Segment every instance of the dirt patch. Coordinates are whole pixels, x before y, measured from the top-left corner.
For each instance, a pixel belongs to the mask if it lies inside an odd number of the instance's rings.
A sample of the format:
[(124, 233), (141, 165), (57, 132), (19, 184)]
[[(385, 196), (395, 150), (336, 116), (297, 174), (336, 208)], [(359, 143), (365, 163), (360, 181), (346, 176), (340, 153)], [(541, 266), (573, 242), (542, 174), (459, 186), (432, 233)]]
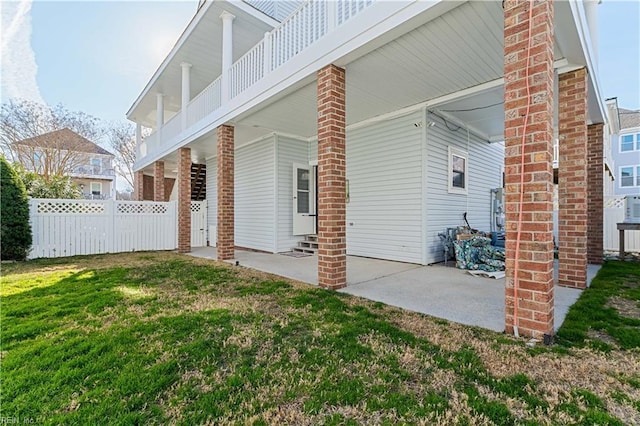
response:
[(610, 336), (609, 334), (602, 330), (597, 330), (591, 329), (586, 333), (589, 339), (601, 341), (614, 347), (618, 347), (616, 339)]
[(624, 317), (636, 319), (640, 319), (640, 308), (637, 301), (627, 299), (616, 296), (609, 298), (606, 306), (616, 309), (619, 314)]

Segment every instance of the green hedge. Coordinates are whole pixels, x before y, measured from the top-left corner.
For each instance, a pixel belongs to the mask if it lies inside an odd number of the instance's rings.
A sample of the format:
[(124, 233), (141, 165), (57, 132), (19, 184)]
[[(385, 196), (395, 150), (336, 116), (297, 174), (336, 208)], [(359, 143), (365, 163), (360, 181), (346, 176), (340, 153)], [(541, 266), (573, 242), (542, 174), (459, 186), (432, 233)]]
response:
[(1, 230), (0, 241), (1, 250), (0, 257), (4, 260), (24, 260), (32, 243), (32, 234), (29, 222), (29, 209), (27, 196), (24, 184), (16, 172), (4, 158), (0, 156), (0, 172), (1, 176), (0, 187), (0, 232)]

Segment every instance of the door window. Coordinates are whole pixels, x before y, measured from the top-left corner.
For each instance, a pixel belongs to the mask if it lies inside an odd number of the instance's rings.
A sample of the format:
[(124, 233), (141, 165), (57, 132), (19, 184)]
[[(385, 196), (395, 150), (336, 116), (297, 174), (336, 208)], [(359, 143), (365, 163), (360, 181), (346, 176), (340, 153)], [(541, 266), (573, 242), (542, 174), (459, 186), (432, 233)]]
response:
[(309, 183), (309, 171), (305, 169), (297, 169), (297, 209), (298, 213), (309, 213), (310, 198)]

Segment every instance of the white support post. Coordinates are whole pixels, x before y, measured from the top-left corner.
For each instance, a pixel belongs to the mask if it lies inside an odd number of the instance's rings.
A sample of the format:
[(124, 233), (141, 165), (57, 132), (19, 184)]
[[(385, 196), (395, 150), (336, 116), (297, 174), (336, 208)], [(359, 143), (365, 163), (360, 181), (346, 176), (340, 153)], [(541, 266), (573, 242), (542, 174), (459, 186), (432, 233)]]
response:
[(136, 152), (138, 160), (141, 156), (141, 152), (142, 134), (141, 124), (140, 123), (136, 123), (136, 129), (135, 133), (136, 143)]
[(157, 97), (157, 104), (156, 125), (157, 143), (160, 144), (162, 143), (162, 128), (164, 124), (164, 95), (158, 92)]
[(338, 0), (334, 1), (328, 1), (324, 3), (327, 5), (327, 32), (332, 31), (337, 26), (338, 16)]
[(233, 21), (235, 18), (234, 14), (224, 11), (220, 16), (223, 22), (222, 51), (222, 69), (221, 92), (222, 104), (227, 103), (230, 99), (230, 70), (233, 63)]
[(157, 93), (157, 104), (156, 125), (156, 130), (159, 131), (164, 124), (164, 95), (159, 93), (158, 95)]
[(188, 63), (185, 62), (181, 63), (182, 73), (181, 104), (181, 108), (182, 130), (185, 130), (188, 126), (188, 105), (190, 101), (190, 69), (192, 65)]
[(270, 73), (272, 69), (272, 52), (271, 33), (267, 31), (264, 36), (264, 76)]

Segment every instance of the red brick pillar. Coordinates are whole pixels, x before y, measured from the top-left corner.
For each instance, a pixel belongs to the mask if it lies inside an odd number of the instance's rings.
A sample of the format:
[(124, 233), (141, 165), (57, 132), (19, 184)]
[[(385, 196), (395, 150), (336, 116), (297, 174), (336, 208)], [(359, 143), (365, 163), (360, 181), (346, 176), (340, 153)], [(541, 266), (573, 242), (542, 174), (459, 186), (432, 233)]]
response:
[(318, 257), (318, 282), (321, 287), (332, 289), (338, 289), (346, 286), (346, 193), (345, 176), (346, 172), (345, 155), (345, 70), (334, 65), (329, 65), (318, 72), (318, 186), (318, 240), (319, 244)]
[(137, 201), (142, 201), (144, 198), (144, 174), (142, 170), (141, 170), (134, 173), (134, 190), (133, 199)]
[(235, 257), (234, 246), (235, 246), (234, 235), (234, 126), (222, 125), (217, 128), (217, 237), (217, 260), (224, 260), (232, 259)]
[(586, 67), (559, 75), (558, 112), (559, 153), (558, 188), (559, 201), (558, 232), (559, 259), (558, 284), (565, 287), (586, 288), (587, 254), (587, 113), (587, 74)]
[(554, 79), (553, 56), (553, 1), (506, 0), (503, 4), (505, 17), (504, 25), (505, 133), (506, 246), (505, 323), (506, 332), (517, 332), (521, 335), (538, 337), (553, 333), (554, 317), (553, 250), (553, 178), (552, 161), (553, 139), (553, 99)]
[(191, 148), (180, 148), (178, 152), (177, 178), (178, 192), (178, 252), (185, 253), (191, 251)]
[(165, 201), (165, 188), (164, 165), (164, 161), (156, 161), (154, 164), (154, 201)]
[(604, 185), (604, 158), (603, 123), (589, 125), (587, 128), (588, 152), (587, 188), (588, 198), (588, 217), (587, 221), (588, 239), (587, 261), (591, 264), (602, 264), (603, 260), (603, 231)]

